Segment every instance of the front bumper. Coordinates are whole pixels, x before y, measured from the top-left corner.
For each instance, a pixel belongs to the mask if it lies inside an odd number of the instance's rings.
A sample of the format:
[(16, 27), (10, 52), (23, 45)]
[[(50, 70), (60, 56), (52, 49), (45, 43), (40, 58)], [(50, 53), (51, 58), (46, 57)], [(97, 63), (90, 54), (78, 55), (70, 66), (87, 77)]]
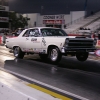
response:
[(90, 48), (75, 48), (63, 47), (61, 50), (62, 53), (71, 52), (80, 52), (78, 51), (82, 52), (80, 51), (84, 52), (82, 51), (89, 52), (93, 52), (98, 49), (94, 47)]

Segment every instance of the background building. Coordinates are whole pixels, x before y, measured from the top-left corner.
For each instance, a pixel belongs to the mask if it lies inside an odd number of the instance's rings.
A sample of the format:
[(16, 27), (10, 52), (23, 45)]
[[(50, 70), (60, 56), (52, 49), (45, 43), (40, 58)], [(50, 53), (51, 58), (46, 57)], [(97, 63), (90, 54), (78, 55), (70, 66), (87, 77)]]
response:
[(36, 27), (40, 26), (41, 27), (42, 26), (43, 27), (47, 26), (45, 27), (53, 27), (64, 28), (64, 26), (67, 26), (69, 24), (73, 24), (78, 21), (82, 20), (85, 16), (85, 11), (71, 11), (70, 14), (64, 14), (50, 15), (42, 15), (38, 13), (28, 13), (30, 14), (26, 13), (28, 14), (23, 14), (24, 17), (27, 17), (31, 19), (28, 21), (28, 26), (25, 28)]
[(8, 1), (10, 0), (1, 0), (0, 3), (0, 30), (5, 30), (6, 28), (6, 31), (9, 27), (9, 14), (8, 16), (9, 12), (9, 8)]

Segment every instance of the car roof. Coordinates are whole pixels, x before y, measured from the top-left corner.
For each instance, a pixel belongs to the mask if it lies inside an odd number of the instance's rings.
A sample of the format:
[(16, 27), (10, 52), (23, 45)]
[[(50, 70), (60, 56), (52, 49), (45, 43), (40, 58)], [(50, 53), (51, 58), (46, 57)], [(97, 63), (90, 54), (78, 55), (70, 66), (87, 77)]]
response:
[(44, 28), (48, 28), (52, 29), (50, 28), (55, 29), (60, 29), (60, 28), (48, 27), (32, 27), (34, 28), (29, 28), (27, 29), (32, 29), (36, 28), (40, 29)]

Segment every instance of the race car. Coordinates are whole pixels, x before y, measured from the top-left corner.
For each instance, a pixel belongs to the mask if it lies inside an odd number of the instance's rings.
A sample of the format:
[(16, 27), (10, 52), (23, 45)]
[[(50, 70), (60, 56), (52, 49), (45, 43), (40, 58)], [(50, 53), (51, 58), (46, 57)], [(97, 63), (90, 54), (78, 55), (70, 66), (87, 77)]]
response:
[(96, 40), (95, 40), (91, 38), (82, 37), (72, 36), (68, 36), (66, 32), (63, 30), (59, 28), (43, 27), (34, 27), (36, 28), (32, 28), (24, 29), (18, 37), (6, 39), (6, 47), (13, 50), (14, 52), (14, 56), (17, 58), (23, 58), (25, 54), (39, 54), (39, 56), (43, 59), (47, 59), (51, 62), (53, 63), (57, 63), (61, 60), (62, 56), (62, 55), (66, 56), (70, 54), (70, 55), (75, 56), (80, 61), (86, 61), (88, 57), (89, 53), (90, 52), (94, 52), (96, 49), (95, 44), (96, 46)]

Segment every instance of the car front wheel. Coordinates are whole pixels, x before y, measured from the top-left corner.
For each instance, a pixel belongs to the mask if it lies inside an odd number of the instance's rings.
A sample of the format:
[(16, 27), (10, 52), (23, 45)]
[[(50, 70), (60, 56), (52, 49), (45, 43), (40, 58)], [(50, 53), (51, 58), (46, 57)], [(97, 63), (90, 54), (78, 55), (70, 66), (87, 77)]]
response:
[(80, 61), (86, 61), (88, 57), (89, 53), (87, 52), (77, 52), (76, 54), (76, 58)]
[(23, 58), (25, 54), (25, 53), (21, 51), (20, 47), (14, 47), (13, 52), (15, 57), (18, 58), (23, 59)]

